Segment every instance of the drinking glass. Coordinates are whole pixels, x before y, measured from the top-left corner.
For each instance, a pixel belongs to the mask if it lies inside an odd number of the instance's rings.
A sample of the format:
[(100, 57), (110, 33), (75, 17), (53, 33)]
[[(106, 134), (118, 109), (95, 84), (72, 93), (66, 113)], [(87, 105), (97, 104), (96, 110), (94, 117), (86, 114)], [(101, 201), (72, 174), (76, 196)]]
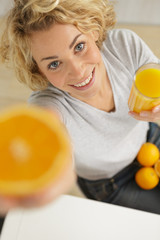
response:
[(150, 110), (154, 107), (160, 104), (160, 64), (154, 63), (150, 63), (142, 66), (138, 69), (134, 77), (134, 79), (131, 90), (128, 102), (128, 104), (130, 111), (133, 111), (138, 113), (142, 111)]

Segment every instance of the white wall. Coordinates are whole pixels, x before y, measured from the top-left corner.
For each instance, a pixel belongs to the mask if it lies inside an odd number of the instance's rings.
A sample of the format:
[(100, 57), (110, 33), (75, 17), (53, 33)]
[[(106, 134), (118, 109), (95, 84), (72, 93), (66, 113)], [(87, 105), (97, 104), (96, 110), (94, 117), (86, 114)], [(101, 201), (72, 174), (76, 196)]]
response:
[(13, 5), (14, 0), (0, 0), (0, 17), (6, 14), (7, 12)]
[(115, 6), (117, 17), (118, 22), (123, 23), (145, 24), (153, 24), (160, 25), (160, 0), (117, 0), (115, 1), (113, 0), (113, 2), (117, 2), (115, 4)]

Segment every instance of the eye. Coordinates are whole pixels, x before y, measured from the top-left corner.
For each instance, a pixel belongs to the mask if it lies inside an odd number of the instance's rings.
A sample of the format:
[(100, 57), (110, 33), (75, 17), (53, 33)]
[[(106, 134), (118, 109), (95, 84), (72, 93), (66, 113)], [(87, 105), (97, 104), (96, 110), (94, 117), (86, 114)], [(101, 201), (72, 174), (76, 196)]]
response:
[(52, 62), (48, 65), (48, 69), (54, 70), (58, 68), (60, 64), (60, 62), (58, 61), (54, 61)]
[(75, 51), (78, 52), (82, 51), (84, 49), (85, 45), (85, 43), (83, 42), (80, 43), (75, 46)]

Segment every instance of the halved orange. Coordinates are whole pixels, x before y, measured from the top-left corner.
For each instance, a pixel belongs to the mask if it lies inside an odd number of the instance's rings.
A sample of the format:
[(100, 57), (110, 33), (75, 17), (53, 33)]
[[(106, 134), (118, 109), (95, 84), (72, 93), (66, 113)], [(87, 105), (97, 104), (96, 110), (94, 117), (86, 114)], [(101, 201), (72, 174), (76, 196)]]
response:
[(0, 194), (12, 196), (23, 196), (35, 193), (42, 190), (60, 179), (67, 170), (72, 164), (70, 139), (66, 129), (55, 114), (36, 106), (25, 106), (24, 105), (10, 108), (0, 113), (0, 188)]

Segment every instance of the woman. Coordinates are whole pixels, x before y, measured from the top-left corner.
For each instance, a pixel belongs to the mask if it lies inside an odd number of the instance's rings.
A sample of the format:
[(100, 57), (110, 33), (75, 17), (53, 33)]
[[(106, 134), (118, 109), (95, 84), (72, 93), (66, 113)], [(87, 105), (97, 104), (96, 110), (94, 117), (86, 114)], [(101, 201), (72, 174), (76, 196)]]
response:
[(23, 0), (15, 0), (15, 6), (9, 14), (7, 28), (3, 36), (1, 51), (4, 60), (10, 59), (19, 79), (34, 90), (29, 100), (30, 104), (37, 104), (57, 112), (69, 131), (74, 149), (75, 170), (78, 177), (78, 182), (82, 190), (88, 198), (155, 213), (160, 213), (159, 201), (160, 197), (159, 186), (149, 191), (141, 190), (134, 181), (134, 175), (139, 166), (135, 160), (137, 154), (142, 144), (152, 138), (155, 144), (159, 137), (159, 128), (156, 124), (147, 123), (160, 119), (160, 111), (156, 107), (151, 111), (138, 113), (128, 112), (127, 103), (135, 71), (142, 65), (151, 62), (159, 63), (159, 60), (136, 34), (128, 30), (120, 29), (111, 30), (116, 22), (113, 7), (107, 0), (96, 1), (92, 0), (67, 1), (61, 0), (27, 1)]

